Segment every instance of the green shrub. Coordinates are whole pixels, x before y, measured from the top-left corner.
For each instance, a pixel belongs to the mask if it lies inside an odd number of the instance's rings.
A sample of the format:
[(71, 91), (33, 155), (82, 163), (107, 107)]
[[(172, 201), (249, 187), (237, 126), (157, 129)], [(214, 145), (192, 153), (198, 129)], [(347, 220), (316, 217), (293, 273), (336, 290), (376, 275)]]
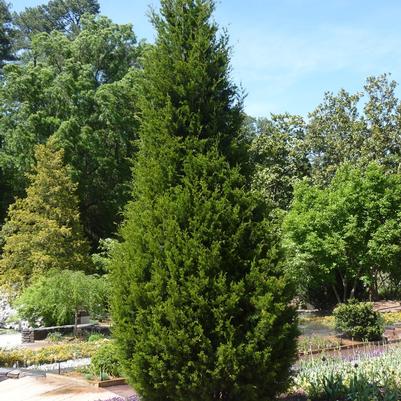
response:
[(46, 340), (50, 342), (59, 342), (63, 339), (63, 335), (59, 332), (52, 332), (47, 335)]
[(103, 334), (99, 333), (94, 333), (90, 335), (89, 336), (87, 340), (89, 342), (97, 341), (105, 338), (105, 336)]
[(384, 325), (383, 320), (379, 313), (373, 310), (373, 304), (368, 302), (359, 302), (353, 301), (346, 304), (342, 304), (336, 307), (334, 313), (336, 330), (354, 339), (368, 341), (372, 341), (381, 339), (384, 329)]
[(99, 348), (91, 360), (91, 367), (98, 377), (100, 375), (105, 375), (117, 377), (121, 375), (121, 367), (116, 346), (113, 342), (109, 342), (104, 344), (101, 348)]

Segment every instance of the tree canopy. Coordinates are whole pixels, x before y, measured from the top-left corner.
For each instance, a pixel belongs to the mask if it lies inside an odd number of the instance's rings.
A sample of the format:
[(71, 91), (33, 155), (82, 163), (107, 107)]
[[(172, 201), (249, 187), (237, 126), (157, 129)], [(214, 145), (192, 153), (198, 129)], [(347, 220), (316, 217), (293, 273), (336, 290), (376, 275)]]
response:
[(15, 57), (13, 48), (15, 36), (15, 30), (13, 26), (12, 20), (12, 16), (10, 11), (9, 4), (4, 0), (0, 0), (0, 69), (2, 69), (5, 63), (9, 61), (14, 61)]
[(301, 292), (309, 300), (313, 299), (316, 292), (322, 297), (324, 287), (334, 295), (337, 302), (342, 302), (355, 296), (357, 291), (361, 290), (373, 295), (377, 293), (377, 279), (379, 274), (387, 274), (397, 283), (401, 278), (401, 206), (399, 201), (401, 194), (401, 178), (399, 174), (386, 173), (385, 168), (372, 162), (365, 170), (349, 165), (343, 165), (337, 172), (330, 184), (324, 188), (311, 185), (306, 181), (300, 182), (296, 187), (293, 204), (284, 222), (284, 239), (288, 254), (289, 267), (300, 286)]
[(46, 33), (50, 34), (53, 31), (58, 31), (68, 36), (73, 37), (79, 34), (82, 28), (82, 18), (85, 14), (98, 15), (100, 8), (98, 0), (51, 0), (47, 3), (33, 7), (28, 7), (19, 13), (14, 13), (14, 23), (18, 30), (18, 48), (30, 48), (32, 38), (39, 33)]
[(386, 74), (376, 77), (369, 77), (362, 91), (353, 94), (341, 89), (338, 94), (326, 93), (323, 101), (310, 115), (305, 139), (312, 164), (312, 174), (317, 183), (328, 183), (335, 173), (336, 169), (345, 161), (362, 167), (372, 161), (376, 161), (384, 166), (391, 172), (398, 171), (401, 160), (401, 145), (398, 130), (401, 110), (399, 100), (395, 94), (396, 82), (391, 79), (390, 75)]
[(5, 66), (4, 83), (0, 90), (2, 101), (0, 107), (0, 166), (4, 189), (2, 202), (5, 206), (12, 201), (13, 196), (23, 196), (27, 184), (26, 175), (33, 166), (33, 149), (36, 144), (43, 143), (52, 135), (56, 137), (59, 144), (65, 151), (65, 161), (72, 167), (74, 180), (78, 181), (78, 193), (82, 218), (85, 229), (94, 247), (99, 238), (110, 237), (115, 232), (120, 210), (130, 197), (127, 184), (131, 177), (130, 160), (134, 152), (134, 141), (137, 137), (136, 98), (137, 65), (142, 46), (136, 44), (136, 39), (130, 25), (117, 25), (104, 17), (86, 16), (81, 19), (82, 30), (72, 39), (57, 31), (36, 35), (32, 41), (33, 60), (27, 63)]
[(292, 199), (293, 187), (297, 180), (301, 179), (310, 175), (310, 163), (305, 142), (305, 131), (306, 125), (301, 116), (294, 116), (287, 114), (282, 115), (272, 115), (271, 119), (263, 118), (256, 120), (256, 132), (250, 148), (251, 154), (251, 159), (255, 169), (253, 177), (253, 187), (257, 190), (262, 193), (266, 200), (274, 206), (284, 210), (288, 209)]

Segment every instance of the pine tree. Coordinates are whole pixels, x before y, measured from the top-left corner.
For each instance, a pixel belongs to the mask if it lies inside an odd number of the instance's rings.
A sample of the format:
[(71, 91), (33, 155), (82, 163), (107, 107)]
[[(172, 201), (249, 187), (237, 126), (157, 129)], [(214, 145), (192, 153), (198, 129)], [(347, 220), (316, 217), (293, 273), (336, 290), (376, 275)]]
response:
[(114, 333), (120, 348), (124, 367), (129, 380), (146, 401), (167, 400), (269, 400), (285, 385), (295, 352), (296, 326), (294, 312), (288, 305), (292, 295), (291, 288), (281, 271), (280, 262), (281, 255), (275, 227), (265, 218), (267, 211), (262, 199), (249, 191), (249, 184), (244, 174), (244, 144), (241, 137), (242, 105), (237, 89), (230, 81), (227, 36), (217, 37), (217, 24), (210, 22), (215, 2), (206, 0), (162, 0), (160, 14), (152, 17), (158, 36), (155, 47), (147, 54), (142, 80), (141, 110), (142, 120), (138, 154), (134, 169), (133, 200), (128, 206), (121, 231), (122, 243), (114, 249), (112, 263)]
[(63, 269), (86, 270), (90, 269), (89, 247), (83, 235), (83, 231), (79, 220), (78, 201), (76, 194), (76, 186), (72, 181), (68, 168), (63, 163), (63, 150), (57, 150), (55, 142), (51, 139), (44, 145), (38, 145), (35, 152), (36, 164), (33, 173), (29, 175), (30, 185), (27, 189), (27, 194), (25, 198), (18, 199), (9, 207), (7, 219), (2, 229), (1, 235), (3, 242), (3, 254), (0, 263), (0, 279), (2, 284), (18, 291), (30, 283), (36, 276), (53, 268)]

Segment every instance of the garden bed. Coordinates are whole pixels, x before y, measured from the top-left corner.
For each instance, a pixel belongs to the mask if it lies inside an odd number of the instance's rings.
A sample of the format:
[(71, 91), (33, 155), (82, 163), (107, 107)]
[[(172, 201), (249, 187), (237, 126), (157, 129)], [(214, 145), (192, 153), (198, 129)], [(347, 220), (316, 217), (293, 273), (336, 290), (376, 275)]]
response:
[[(365, 346), (363, 342), (341, 337), (336, 333), (334, 323), (334, 317), (330, 315), (322, 316), (310, 315), (312, 316), (302, 316), (299, 320), (299, 326), (301, 334), (298, 340), (298, 352), (300, 356), (311, 354), (316, 354), (324, 352), (350, 349)], [(384, 338), (385, 342), (394, 343), (401, 341), (401, 312), (398, 310), (399, 306), (392, 306), (382, 303), (378, 303), (375, 308), (381, 308), (386, 311), (382, 314), (386, 327)]]
[(22, 367), (37, 366), (45, 364), (51, 364), (62, 361), (73, 360), (90, 357), (102, 346), (111, 341), (106, 339), (101, 339), (101, 340), (89, 342), (83, 341), (74, 341), (46, 346), (38, 350), (35, 350), (24, 348), (5, 350), (0, 349), (0, 367), (10, 367), (17, 366)]
[[(377, 346), (372, 345), (359, 350), (354, 350), (346, 355), (342, 354), (333, 357), (328, 354), (317, 357), (312, 355), (308, 359), (300, 360), (294, 368), (293, 381), (293, 388), (286, 401), (301, 399), (302, 395), (306, 394), (311, 401), (320, 400), (343, 400), (347, 399), (382, 400), (398, 400), (401, 396), (401, 346), (397, 344), (386, 344)], [(352, 393), (355, 397), (351, 397)]]

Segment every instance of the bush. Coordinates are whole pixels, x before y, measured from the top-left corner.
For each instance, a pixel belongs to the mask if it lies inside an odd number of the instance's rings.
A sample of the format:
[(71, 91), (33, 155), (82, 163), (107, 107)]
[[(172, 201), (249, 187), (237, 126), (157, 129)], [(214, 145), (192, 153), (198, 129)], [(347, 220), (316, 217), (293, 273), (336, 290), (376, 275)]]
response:
[(104, 344), (101, 348), (99, 348), (91, 360), (91, 366), (96, 373), (97, 376), (102, 375), (107, 375), (117, 377), (121, 375), (121, 367), (116, 346), (113, 342), (109, 342)]
[(99, 333), (94, 333), (90, 335), (89, 336), (87, 340), (88, 342), (92, 342), (101, 340), (105, 338), (105, 336), (103, 334)]
[(52, 332), (47, 335), (46, 340), (50, 342), (60, 342), (63, 338), (63, 337), (62, 333), (58, 332)]
[(336, 330), (340, 331), (349, 337), (359, 340), (372, 341), (381, 339), (384, 329), (384, 324), (383, 319), (378, 312), (373, 311), (373, 304), (368, 302), (359, 302), (353, 301), (346, 304), (342, 304), (335, 308), (334, 313)]

